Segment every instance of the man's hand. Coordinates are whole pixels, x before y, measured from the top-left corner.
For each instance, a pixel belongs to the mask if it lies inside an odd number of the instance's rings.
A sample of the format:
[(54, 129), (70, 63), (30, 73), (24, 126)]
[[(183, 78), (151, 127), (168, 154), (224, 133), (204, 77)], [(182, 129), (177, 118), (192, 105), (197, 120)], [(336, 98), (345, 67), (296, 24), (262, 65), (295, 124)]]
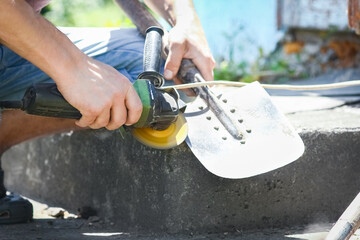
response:
[(205, 34), (201, 26), (200, 21), (195, 11), (192, 0), (145, 0), (145, 3), (152, 9), (174, 26), (170, 31), (169, 36), (169, 54), (165, 64), (164, 77), (169, 80), (173, 78), (177, 84), (178, 82), (176, 76), (183, 58), (191, 59), (202, 75), (205, 80), (209, 81), (213, 80), (213, 70), (215, 65), (215, 61), (208, 46)]
[(56, 83), (60, 92), (62, 93), (67, 101), (81, 112), (82, 118), (76, 123), (82, 127), (115, 129), (124, 124), (130, 125), (137, 122), (141, 115), (142, 109), (142, 104), (137, 94), (129, 80), (113, 68), (90, 58), (83, 53), (62, 33), (54, 26), (41, 16), (35, 12), (26, 1), (20, 0), (0, 0), (0, 42), (37, 66), (50, 76)]
[(185, 22), (176, 24), (169, 32), (169, 54), (167, 59), (165, 65), (164, 75), (166, 79), (172, 79), (174, 78), (177, 83), (176, 75), (179, 69), (181, 62), (182, 58), (191, 59), (199, 70), (205, 80), (209, 81), (213, 81), (213, 70), (215, 66), (215, 61), (212, 55), (208, 46), (206, 38), (200, 23), (195, 22), (189, 23)]
[(67, 72), (62, 78), (67, 78), (67, 81), (57, 81), (59, 90), (67, 101), (81, 112), (82, 118), (75, 123), (81, 127), (89, 127), (93, 129), (104, 127), (110, 130), (116, 129), (124, 124), (131, 125), (138, 121), (142, 112), (142, 103), (130, 81), (116, 70), (110, 66), (85, 56), (84, 60), (72, 71)]

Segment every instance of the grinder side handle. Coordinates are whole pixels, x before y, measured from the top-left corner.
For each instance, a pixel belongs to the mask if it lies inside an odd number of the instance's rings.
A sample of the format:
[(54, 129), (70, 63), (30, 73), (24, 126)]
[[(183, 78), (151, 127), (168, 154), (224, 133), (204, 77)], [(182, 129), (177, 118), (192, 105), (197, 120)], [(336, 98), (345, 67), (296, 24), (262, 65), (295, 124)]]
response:
[(144, 51), (143, 64), (143, 71), (138, 77), (138, 79), (148, 79), (153, 83), (155, 87), (160, 87), (164, 84), (164, 80), (163, 76), (159, 73), (160, 71), (160, 66), (162, 46), (162, 37), (164, 32), (161, 28), (153, 26), (147, 29), (146, 32)]

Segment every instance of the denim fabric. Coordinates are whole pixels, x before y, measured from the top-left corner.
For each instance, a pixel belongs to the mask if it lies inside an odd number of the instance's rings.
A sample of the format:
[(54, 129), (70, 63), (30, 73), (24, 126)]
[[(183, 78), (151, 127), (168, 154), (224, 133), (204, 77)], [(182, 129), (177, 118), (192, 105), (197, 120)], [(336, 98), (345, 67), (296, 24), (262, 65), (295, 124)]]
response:
[[(133, 82), (142, 71), (144, 38), (139, 33), (136, 29), (131, 28), (127, 29), (111, 28), (58, 28), (63, 32), (76, 44), (76, 46), (88, 55), (98, 60), (111, 65)], [(31, 63), (16, 54), (4, 46), (0, 46), (0, 100), (17, 100), (21, 99), (26, 89), (34, 83), (43, 82), (53, 82), (46, 74)]]

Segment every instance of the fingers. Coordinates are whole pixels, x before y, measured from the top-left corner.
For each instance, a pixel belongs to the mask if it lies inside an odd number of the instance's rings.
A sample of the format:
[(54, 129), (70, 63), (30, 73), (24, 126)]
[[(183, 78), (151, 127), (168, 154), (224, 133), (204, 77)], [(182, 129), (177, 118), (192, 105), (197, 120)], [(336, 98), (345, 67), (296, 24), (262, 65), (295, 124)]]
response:
[(79, 127), (89, 127), (95, 129), (105, 127), (111, 130), (118, 128), (124, 124), (134, 124), (140, 117), (142, 109), (142, 104), (131, 82), (127, 78), (114, 68), (108, 65), (93, 59), (86, 56), (86, 61), (82, 61), (77, 70), (69, 73), (69, 77), (72, 81), (67, 82), (62, 79), (57, 80), (58, 88), (66, 100), (74, 107), (79, 110), (82, 116), (76, 123)]
[(124, 98), (122, 95), (118, 94), (116, 94), (113, 99), (113, 100), (109, 117), (110, 118), (108, 123), (106, 125), (102, 125), (105, 127), (109, 130), (114, 130), (122, 126), (125, 122), (127, 118), (127, 111), (124, 104)]
[(115, 100), (115, 101), (111, 110), (111, 119), (109, 123), (106, 127), (109, 130), (113, 130), (118, 128), (122, 126), (123, 124), (128, 125), (132, 125), (136, 123), (139, 119), (141, 115), (142, 111), (142, 103), (135, 90), (132, 86), (129, 89), (125, 98), (125, 100), (121, 99)]
[(111, 117), (109, 122), (106, 126), (107, 129), (110, 130), (114, 130), (121, 127), (125, 122), (127, 117), (127, 112), (125, 107), (123, 103), (117, 103), (116, 105), (115, 103), (111, 110)]
[(110, 117), (110, 105), (107, 105), (109, 106), (103, 108), (97, 107), (98, 108), (94, 107), (93, 108), (88, 110), (88, 112), (84, 113), (82, 113), (82, 117), (77, 121), (75, 122), (77, 126), (84, 127), (89, 127), (93, 129), (98, 129), (107, 125), (108, 125)]
[[(206, 81), (213, 81), (214, 77), (213, 74), (213, 70), (215, 66), (215, 61), (211, 54), (206, 54), (198, 52), (191, 58), (190, 58), (198, 69), (203, 77)], [(184, 52), (182, 52), (184, 47), (178, 46), (177, 46), (173, 48), (174, 49), (169, 51), (169, 55), (165, 64), (164, 77), (169, 80), (174, 79), (180, 67), (182, 59), (184, 55)]]
[(102, 113), (96, 118), (94, 122), (89, 125), (90, 128), (94, 129), (98, 129), (104, 126), (107, 126), (109, 122), (110, 118), (110, 110), (109, 108), (105, 108)]
[(192, 59), (195, 65), (198, 69), (203, 77), (206, 81), (213, 81), (214, 77), (213, 74), (213, 70), (215, 66), (215, 61), (211, 55), (201, 55)]
[(179, 41), (171, 41), (169, 47), (169, 54), (166, 61), (164, 71), (164, 76), (166, 79), (171, 80), (175, 77), (179, 69), (181, 62), (182, 59), (185, 53), (185, 44)]
[(74, 123), (80, 127), (84, 128), (87, 127), (95, 121), (96, 117), (97, 116), (91, 115), (82, 115), (82, 117), (77, 121)]
[(128, 111), (128, 113), (127, 111), (128, 116), (126, 120), (125, 125), (132, 125), (136, 123), (140, 118), (142, 113), (143, 107), (141, 100), (133, 87), (131, 87), (127, 93), (125, 104)]
[(136, 123), (139, 119), (141, 115), (142, 111), (142, 103), (134, 88), (131, 86), (125, 98), (126, 100), (119, 94), (113, 98), (113, 104), (108, 106), (102, 110), (100, 114), (95, 114), (98, 112), (93, 110), (93, 114), (84, 114), (81, 119), (76, 122), (77, 125), (81, 127), (89, 127), (93, 129), (97, 129), (105, 127), (109, 130), (114, 130), (120, 128), (124, 124), (128, 125), (132, 125)]
[(184, 38), (180, 38), (177, 36), (173, 36), (170, 40), (169, 49), (169, 54), (165, 63), (164, 76), (166, 79), (171, 80), (175, 78), (180, 67), (183, 58), (187, 58), (192, 60), (206, 81), (213, 81), (213, 70), (215, 66), (215, 61), (206, 43), (204, 46), (195, 45), (188, 40)]

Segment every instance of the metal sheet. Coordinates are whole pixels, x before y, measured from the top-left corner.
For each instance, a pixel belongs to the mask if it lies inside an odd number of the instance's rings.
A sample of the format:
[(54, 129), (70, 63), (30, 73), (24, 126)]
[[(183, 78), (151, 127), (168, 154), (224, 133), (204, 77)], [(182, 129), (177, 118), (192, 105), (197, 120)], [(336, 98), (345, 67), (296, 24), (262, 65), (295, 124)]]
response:
[(278, 27), (281, 28), (285, 27), (290, 28), (299, 28), (316, 29), (327, 30), (332, 27), (336, 27), (336, 29), (341, 30), (346, 30), (348, 25), (347, 14), (347, 1), (343, 0), (278, 0)]
[(207, 169), (215, 175), (226, 178), (244, 178), (260, 174), (276, 169), (292, 162), (299, 158), (304, 153), (304, 145), (301, 139), (289, 123), (285, 116), (279, 112), (272, 102), (266, 91), (261, 87), (259, 83), (253, 83), (245, 87), (233, 89), (230, 91), (220, 93), (213, 89), (223, 104), (224, 109), (230, 113), (230, 116), (234, 118), (244, 134), (244, 138), (240, 140), (232, 137), (222, 125), (214, 114), (208, 107), (207, 103), (203, 100), (199, 98), (188, 105), (184, 115), (188, 123), (188, 135), (186, 142), (194, 154), (204, 166)]

